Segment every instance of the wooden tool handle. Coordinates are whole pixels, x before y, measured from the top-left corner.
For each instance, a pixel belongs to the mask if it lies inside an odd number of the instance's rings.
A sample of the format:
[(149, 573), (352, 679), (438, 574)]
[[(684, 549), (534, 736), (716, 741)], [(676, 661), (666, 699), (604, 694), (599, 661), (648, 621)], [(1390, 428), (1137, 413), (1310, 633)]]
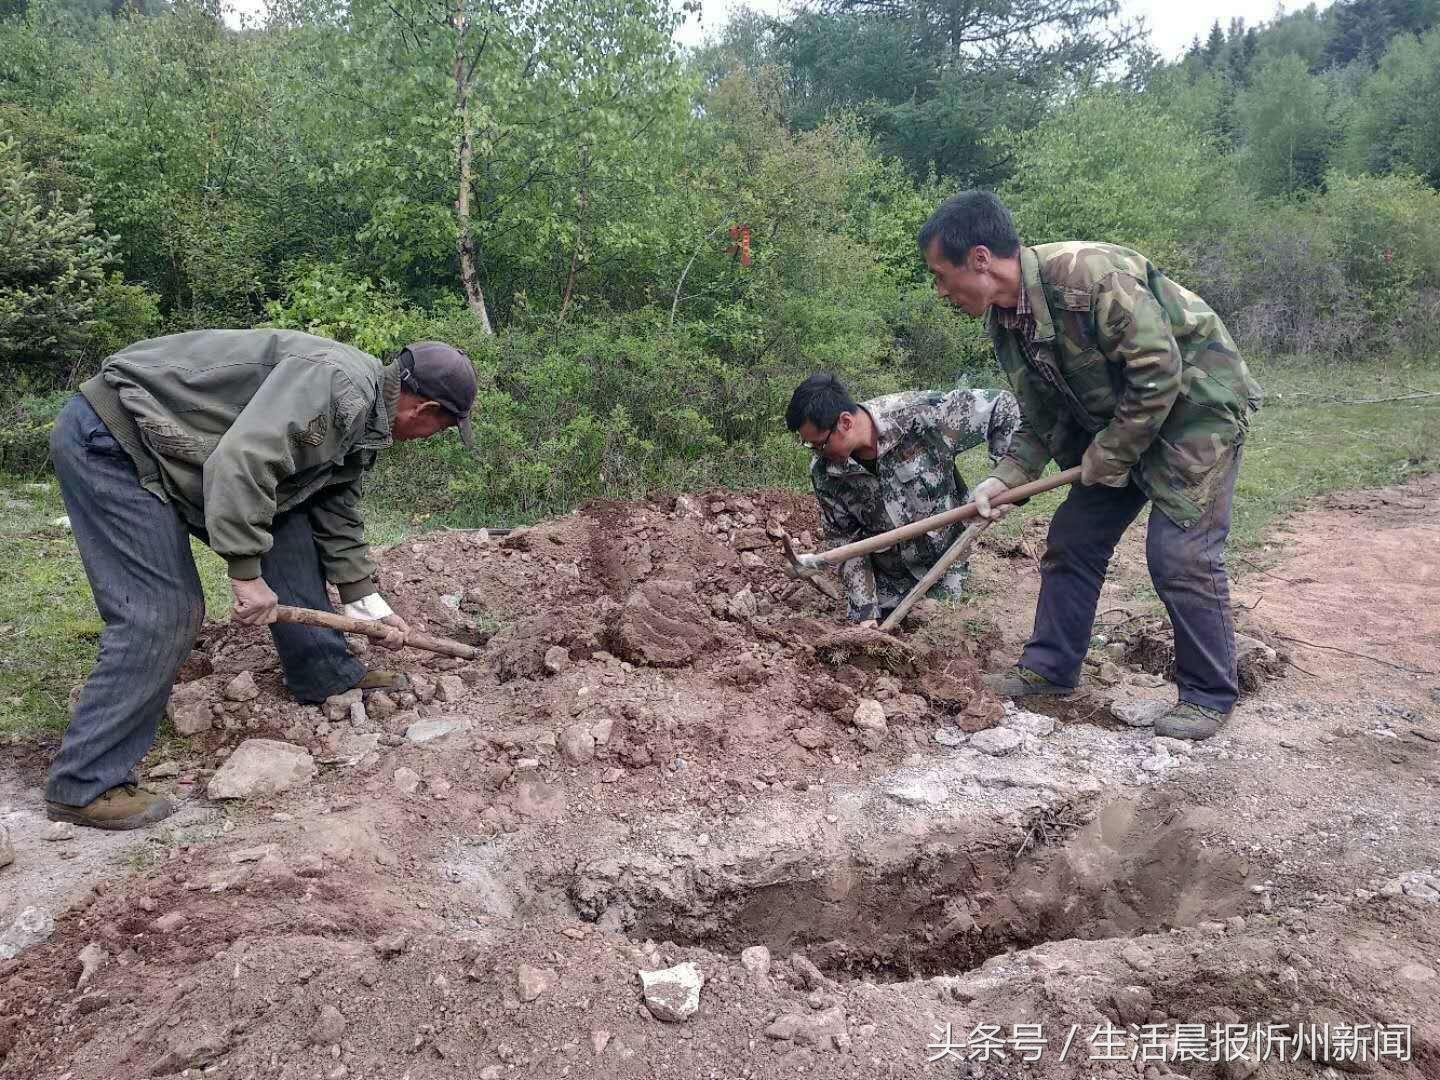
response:
[[(978, 512), (976, 504), (972, 502), (958, 508), (935, 515), (878, 535), (820, 553), (819, 559), (837, 566), (851, 559), (891, 547), (899, 543), (977, 516)], [(1082, 469), (1078, 466), (1055, 475), (1005, 490), (991, 499), (991, 506), (1008, 505), (1057, 488), (1078, 482)]]
[[(392, 628), (377, 621), (359, 619), (329, 612), (278, 604), (275, 621), (334, 629), (344, 633), (359, 634), (378, 639), (386, 637)], [(436, 654), (464, 659), (474, 659), (480, 654), (478, 649), (452, 640), (410, 631), (405, 634), (405, 645)]]
[(974, 545), (980, 534), (994, 524), (992, 520), (980, 519), (969, 526), (884, 621), (879, 628), (887, 632), (899, 624), (917, 602), (925, 596), (954, 563), (964, 558)]

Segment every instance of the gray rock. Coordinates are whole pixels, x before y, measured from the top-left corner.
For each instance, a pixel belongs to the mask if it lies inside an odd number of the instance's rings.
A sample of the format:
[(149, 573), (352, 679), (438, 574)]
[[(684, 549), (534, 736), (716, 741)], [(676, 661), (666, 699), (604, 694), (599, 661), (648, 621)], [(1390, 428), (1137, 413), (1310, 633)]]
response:
[(1127, 725), (1134, 727), (1153, 727), (1157, 719), (1173, 706), (1164, 701), (1144, 700), (1115, 700), (1110, 706), (1112, 714)]
[(83, 987), (92, 981), (109, 959), (108, 953), (95, 942), (90, 942), (79, 952), (78, 959), (81, 966), (81, 971), (76, 983), (77, 987)]
[(322, 764), (353, 766), (359, 764), (368, 754), (377, 750), (381, 737), (379, 733), (356, 733), (351, 732), (340, 735), (328, 736), (324, 752), (318, 760)]
[(770, 950), (763, 945), (748, 947), (741, 952), (740, 959), (742, 966), (755, 978), (764, 978), (768, 976), (772, 960)]
[(1154, 1003), (1152, 993), (1146, 986), (1130, 985), (1117, 990), (1112, 994), (1111, 1001), (1116, 1011), (1119, 1022), (1124, 1025), (1145, 1023)]
[(1168, 768), (1175, 764), (1174, 760), (1166, 750), (1162, 749), (1140, 761), (1140, 767), (1143, 771), (1153, 774), (1161, 774)]
[(587, 725), (577, 723), (566, 727), (560, 734), (557, 741), (559, 751), (563, 759), (570, 764), (579, 765), (588, 763), (594, 759), (596, 743), (594, 736)]
[(394, 698), (384, 691), (374, 691), (364, 705), (369, 716), (379, 720), (385, 720), (396, 714), (399, 709), (399, 705)]
[(417, 772), (407, 767), (399, 767), (393, 775), (392, 780), (396, 788), (404, 794), (414, 794), (418, 789), (422, 779)]
[(50, 824), (41, 838), (50, 842), (60, 842), (72, 840), (76, 835), (75, 826), (69, 822), (55, 821)]
[(11, 835), (8, 826), (0, 823), (0, 868), (9, 865), (15, 861), (15, 851)]
[(349, 719), (353, 727), (362, 730), (369, 725), (369, 717), (365, 703), (361, 701), (356, 701), (351, 703), (349, 710)]
[(223, 690), (223, 695), (226, 700), (236, 702), (248, 702), (259, 696), (259, 689), (256, 685), (253, 675), (250, 671), (243, 671), (232, 678)]
[(905, 805), (938, 805), (944, 803), (948, 795), (944, 786), (933, 780), (918, 778), (886, 788), (886, 796)]
[(667, 969), (639, 972), (646, 1007), (655, 1018), (664, 1022), (677, 1023), (686, 1021), (698, 1011), (705, 976), (694, 962), (684, 962)]
[(227, 759), (210, 780), (206, 791), (211, 799), (246, 799), (266, 796), (285, 791), (311, 780), (316, 775), (316, 765), (311, 755), (302, 747), (270, 739), (246, 739)]
[(935, 742), (942, 746), (949, 748), (956, 748), (964, 745), (969, 737), (958, 729), (951, 727), (942, 727), (937, 730), (933, 736)]
[(517, 991), (522, 1002), (532, 1002), (551, 989), (556, 981), (556, 973), (551, 969), (538, 967), (527, 963), (520, 963), (516, 969)]
[(591, 732), (598, 748), (608, 745), (613, 731), (613, 718), (607, 716), (597, 721), (591, 725)]
[(747, 585), (729, 598), (727, 605), (727, 610), (731, 617), (742, 621), (754, 617), (758, 612), (758, 601), (749, 586)]
[(175, 686), (167, 710), (176, 733), (183, 736), (190, 736), (210, 730), (213, 724), (213, 716), (209, 694), (203, 680)]
[(465, 686), (463, 681), (458, 675), (441, 675), (436, 679), (435, 699), (445, 703), (453, 703), (461, 701), (465, 695)]
[(880, 702), (868, 698), (859, 700), (856, 706), (852, 718), (855, 727), (859, 730), (861, 743), (869, 749), (878, 749), (888, 732), (888, 726), (884, 709)]
[(339, 1043), (346, 1029), (346, 1019), (334, 1005), (326, 1004), (320, 1008), (311, 1032), (311, 1042), (317, 1045), (328, 1046)]
[(1190, 755), (1196, 748), (1193, 742), (1185, 740), (1162, 736), (1154, 736), (1152, 740), (1152, 747), (1156, 753), (1165, 752), (1181, 755)]
[(544, 669), (552, 675), (561, 673), (571, 666), (571, 659), (568, 651), (563, 645), (553, 645), (545, 653), (543, 660)]
[(830, 745), (830, 738), (824, 731), (813, 725), (807, 725), (792, 732), (792, 738), (800, 746), (807, 749), (821, 749)]
[(1133, 969), (1139, 972), (1143, 972), (1152, 969), (1155, 962), (1150, 953), (1139, 945), (1131, 944), (1124, 947), (1120, 953), (1121, 959)]
[(147, 779), (157, 780), (177, 777), (180, 773), (180, 765), (171, 759), (160, 763), (148, 771)]
[(1024, 737), (1020, 732), (1006, 727), (995, 727), (976, 732), (970, 736), (969, 746), (984, 753), (996, 756), (1007, 755), (1016, 751), (1023, 745)]
[(49, 913), (37, 907), (28, 907), (21, 912), (14, 922), (0, 937), (0, 959), (9, 959), (15, 957), (23, 950), (48, 939), (54, 931), (54, 921)]
[(341, 694), (333, 695), (324, 701), (322, 708), (325, 718), (331, 722), (339, 722), (349, 718), (351, 705), (357, 702), (363, 701), (363, 692), (358, 689), (351, 689)]
[(1052, 717), (1019, 709), (1010, 702), (1006, 702), (1004, 714), (999, 723), (1001, 727), (1010, 729), (1026, 735), (1042, 738), (1052, 734), (1056, 726), (1056, 721)]
[(416, 721), (405, 730), (405, 738), (413, 744), (423, 744), (456, 732), (466, 730), (469, 726), (468, 722), (453, 718), (433, 718)]
[(771, 1039), (792, 1041), (798, 1044), (822, 1050), (838, 1049), (848, 1035), (844, 1010), (839, 1004), (806, 1013), (789, 1013), (781, 1015), (765, 1030), (765, 1035)]

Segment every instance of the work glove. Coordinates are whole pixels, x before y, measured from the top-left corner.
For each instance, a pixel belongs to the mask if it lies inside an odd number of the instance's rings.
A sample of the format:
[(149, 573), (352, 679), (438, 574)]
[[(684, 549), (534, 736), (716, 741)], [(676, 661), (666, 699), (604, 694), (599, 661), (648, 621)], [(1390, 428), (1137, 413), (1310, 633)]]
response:
[(267, 625), (275, 622), (278, 598), (261, 576), (253, 579), (245, 580), (232, 578), (230, 582), (234, 599), (233, 620), (244, 625)]
[(972, 499), (976, 503), (980, 518), (991, 521), (998, 521), (1010, 511), (1012, 505), (992, 506), (991, 499), (1007, 490), (1009, 486), (996, 477), (989, 477), (979, 483), (972, 492)]
[(390, 608), (388, 604), (379, 593), (373, 593), (344, 605), (344, 614), (354, 618), (370, 621), (378, 621), (391, 628), (390, 632), (383, 638), (372, 639), (387, 649), (398, 650), (404, 647), (406, 635), (409, 631), (408, 624)]

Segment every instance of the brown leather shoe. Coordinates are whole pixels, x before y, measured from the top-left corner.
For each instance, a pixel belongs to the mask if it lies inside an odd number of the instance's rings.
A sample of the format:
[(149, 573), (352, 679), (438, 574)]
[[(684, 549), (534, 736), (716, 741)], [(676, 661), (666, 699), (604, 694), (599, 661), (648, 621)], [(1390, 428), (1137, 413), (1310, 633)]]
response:
[(46, 800), (48, 820), (67, 822), (82, 826), (110, 830), (129, 830), (142, 828), (160, 821), (169, 816), (175, 810), (169, 799), (132, 783), (125, 783), (112, 788), (85, 806), (77, 807)]
[(359, 689), (363, 691), (373, 690), (402, 691), (409, 689), (409, 679), (405, 673), (381, 669), (373, 669), (368, 671), (352, 689)]

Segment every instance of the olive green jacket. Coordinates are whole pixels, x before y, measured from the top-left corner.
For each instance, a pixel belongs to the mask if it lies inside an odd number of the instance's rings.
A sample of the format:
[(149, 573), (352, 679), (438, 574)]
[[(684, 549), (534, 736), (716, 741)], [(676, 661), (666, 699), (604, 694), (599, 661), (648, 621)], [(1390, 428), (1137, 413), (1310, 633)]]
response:
[(1023, 419), (1008, 452), (991, 473), (1011, 487), (1038, 478), (1052, 457), (1063, 468), (1075, 466), (1089, 449), (1101, 483), (1117, 487), (1134, 480), (1170, 519), (1185, 528), (1194, 523), (1212, 500), (1248, 428), (1250, 414), (1260, 406), (1262, 394), (1219, 316), (1198, 296), (1175, 283), (1134, 250), (1105, 244), (1068, 241), (1021, 249), (1022, 283), (1035, 319), (1035, 366), (1027, 359), (1018, 332), (1002, 327), (993, 308), (986, 321), (999, 361), (1020, 403)]
[(260, 576), (260, 557), (270, 549), (273, 517), (304, 505), (328, 580), (337, 585), (345, 602), (373, 593), (374, 566), (365, 537), (360, 505), (362, 479), (381, 449), (390, 445), (399, 373), (351, 346), (290, 330), (203, 330), (138, 342), (109, 357), (81, 391), (134, 462), (142, 485), (177, 509), (187, 523), (228, 563), (231, 578), (250, 579)]

